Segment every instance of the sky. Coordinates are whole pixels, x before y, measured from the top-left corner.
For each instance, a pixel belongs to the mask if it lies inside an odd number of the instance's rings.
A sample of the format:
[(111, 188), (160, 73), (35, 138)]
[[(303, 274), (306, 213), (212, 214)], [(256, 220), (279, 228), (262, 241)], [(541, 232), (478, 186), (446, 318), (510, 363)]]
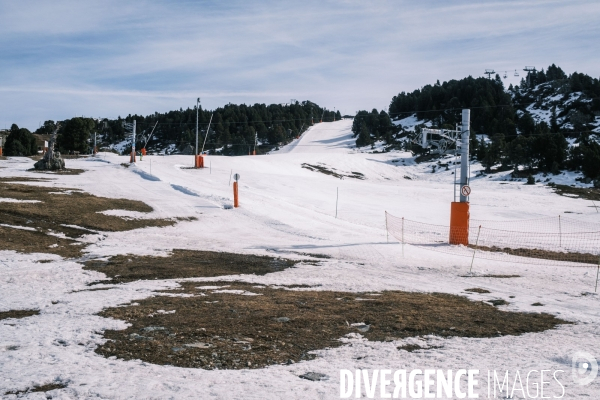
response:
[(131, 114), (144, 115), (195, 106), (198, 96), (204, 109), (211, 109), (230, 103), (287, 103), (292, 99), (307, 100), (352, 116), (357, 110), (386, 109), (394, 95), (440, 81), (482, 76), (487, 68), (506, 75), (505, 85), (520, 83), (525, 65), (544, 69), (554, 62), (568, 74), (576, 71), (600, 78), (600, 2), (595, 0), (545, 1), (310, 1), (115, 1), (111, 0), (61, 1), (0, 0), (0, 130), (15, 124), (35, 131), (45, 120), (61, 120), (78, 116), (109, 118)]

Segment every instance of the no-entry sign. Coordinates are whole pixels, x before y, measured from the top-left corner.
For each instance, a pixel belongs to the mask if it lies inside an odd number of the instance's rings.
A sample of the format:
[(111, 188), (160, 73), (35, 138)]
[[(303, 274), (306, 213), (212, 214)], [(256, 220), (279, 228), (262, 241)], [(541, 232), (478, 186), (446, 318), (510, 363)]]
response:
[(461, 195), (465, 196), (465, 197), (469, 196), (471, 192), (471, 188), (467, 185), (465, 185), (461, 187)]

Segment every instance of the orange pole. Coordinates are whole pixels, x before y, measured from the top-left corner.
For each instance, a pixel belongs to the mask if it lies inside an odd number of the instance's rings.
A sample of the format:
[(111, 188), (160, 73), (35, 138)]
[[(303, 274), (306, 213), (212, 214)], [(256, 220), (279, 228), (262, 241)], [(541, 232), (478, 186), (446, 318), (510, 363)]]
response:
[(467, 247), (469, 240), (469, 219), (470, 215), (469, 210), (469, 202), (451, 202), (451, 213), (450, 228), (449, 243), (456, 245), (461, 244)]
[(234, 198), (234, 207), (239, 207), (238, 192), (238, 182), (234, 182), (233, 184)]
[(4, 155), (3, 154), (3, 149), (4, 148), (0, 147), (0, 156)]
[(196, 155), (195, 158), (195, 168), (204, 168), (204, 159), (202, 155)]

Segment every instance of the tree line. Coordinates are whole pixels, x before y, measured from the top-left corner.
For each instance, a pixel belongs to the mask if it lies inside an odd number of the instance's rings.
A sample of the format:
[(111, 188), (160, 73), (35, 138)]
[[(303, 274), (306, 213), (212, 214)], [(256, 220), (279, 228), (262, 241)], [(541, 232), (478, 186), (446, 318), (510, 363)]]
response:
[[(263, 104), (245, 105), (228, 104), (213, 110), (198, 109), (199, 136), (202, 143), (207, 134), (205, 151), (215, 154), (234, 155), (246, 154), (254, 149), (255, 139), (258, 143), (257, 152), (259, 153), (287, 143), (299, 135), (314, 123), (331, 121), (341, 119), (340, 111), (334, 112), (309, 101), (297, 102), (292, 103), (267, 105)], [(34, 134), (51, 134), (60, 123), (57, 140), (58, 150), (64, 153), (75, 151), (86, 153), (90, 152), (93, 145), (93, 137), (96, 133), (99, 147), (130, 140), (132, 133), (129, 124), (136, 120), (136, 148), (141, 149), (156, 123), (156, 128), (147, 144), (147, 151), (160, 151), (172, 144), (179, 150), (188, 145), (195, 146), (196, 107), (160, 113), (157, 112), (148, 116), (130, 115), (124, 118), (108, 119), (96, 119), (79, 117), (57, 122), (48, 119)], [(5, 147), (5, 154), (11, 156), (27, 156), (37, 154), (36, 139), (30, 131), (13, 124), (10, 130)], [(209, 129), (208, 124), (212, 115), (212, 121)], [(128, 146), (123, 152), (130, 151)]]
[[(378, 141), (383, 141), (389, 149), (403, 146), (417, 153), (424, 150), (402, 139), (413, 133), (391, 123), (391, 119), (398, 120), (413, 116), (424, 123), (416, 126), (417, 133), (429, 121), (433, 128), (454, 129), (456, 125), (461, 123), (461, 110), (468, 107), (471, 111), (471, 128), (470, 137), (471, 155), (489, 171), (494, 167), (506, 170), (524, 168), (530, 171), (536, 170), (557, 173), (562, 169), (580, 170), (589, 178), (600, 179), (600, 149), (593, 123), (600, 110), (600, 80), (581, 73), (565, 74), (561, 68), (553, 64), (545, 70), (531, 72), (516, 86), (506, 89), (499, 75), (493, 79), (468, 77), (463, 79), (428, 85), (409, 93), (403, 92), (392, 98), (387, 115), (384, 110), (361, 111), (356, 114), (352, 129), (358, 146), (372, 145)], [(550, 122), (536, 122), (531, 113), (531, 107), (551, 113)]]

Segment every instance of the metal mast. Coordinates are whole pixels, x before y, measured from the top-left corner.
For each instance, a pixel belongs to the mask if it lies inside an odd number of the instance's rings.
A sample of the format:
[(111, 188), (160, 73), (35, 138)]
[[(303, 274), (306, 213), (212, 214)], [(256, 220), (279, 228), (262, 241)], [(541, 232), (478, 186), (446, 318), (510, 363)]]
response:
[(196, 137), (195, 154), (197, 157), (198, 153), (198, 126), (199, 108), (200, 98), (197, 98), (197, 104), (196, 109), (197, 113), (196, 118)]
[[(469, 171), (469, 146), (470, 124), (470, 109), (462, 109), (462, 126), (461, 149), (461, 168), (460, 187), (467, 186), (469, 183), (469, 179), (468, 175)], [(461, 189), (460, 198), (460, 202), (468, 202), (468, 196), (463, 195), (463, 191)]]

